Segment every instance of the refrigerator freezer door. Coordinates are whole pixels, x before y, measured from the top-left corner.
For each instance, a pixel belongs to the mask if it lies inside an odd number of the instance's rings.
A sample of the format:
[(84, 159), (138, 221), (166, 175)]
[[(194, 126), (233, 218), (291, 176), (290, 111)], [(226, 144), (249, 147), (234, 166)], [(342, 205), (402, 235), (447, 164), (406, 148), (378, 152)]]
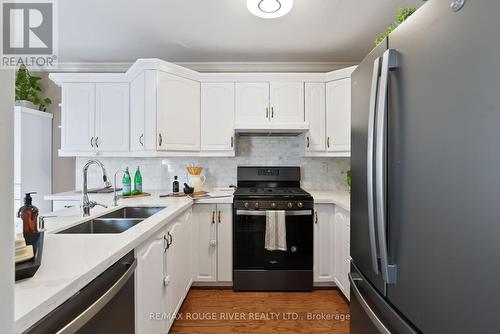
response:
[(450, 7), (450, 1), (430, 0), (389, 36), (389, 47), (399, 53), (398, 69), (390, 75), (388, 127), (388, 225), (390, 262), (397, 264), (397, 283), (387, 285), (387, 299), (421, 331), (427, 334), (466, 333), (498, 333), (500, 326), (500, 286), (495, 281), (500, 275), (500, 40), (500, 1), (467, 1), (461, 10), (455, 12)]
[(416, 334), (417, 332), (391, 307), (369, 283), (363, 275), (353, 266), (349, 277), (350, 281), (351, 293), (350, 314), (351, 318), (350, 325), (350, 334), (389, 334), (393, 333), (402, 334)]
[(382, 55), (386, 50), (386, 40), (371, 52), (358, 66), (351, 76), (352, 89), (351, 102), (352, 107), (351, 116), (351, 169), (352, 173), (351, 196), (351, 256), (355, 264), (363, 274), (381, 293), (385, 295), (385, 284), (380, 273), (375, 232), (375, 210), (374, 187), (374, 159), (375, 113)]

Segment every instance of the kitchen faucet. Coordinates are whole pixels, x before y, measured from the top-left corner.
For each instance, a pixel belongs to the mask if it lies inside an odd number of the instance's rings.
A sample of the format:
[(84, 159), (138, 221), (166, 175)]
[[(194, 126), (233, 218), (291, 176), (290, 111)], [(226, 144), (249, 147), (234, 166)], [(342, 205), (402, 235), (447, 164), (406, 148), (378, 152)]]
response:
[(117, 175), (119, 172), (126, 173), (124, 170), (117, 170), (114, 175), (114, 191), (113, 202), (113, 206), (118, 206), (117, 200), (118, 202), (117, 189), (117, 181), (116, 179)]
[(83, 179), (82, 202), (82, 216), (85, 217), (90, 215), (90, 209), (97, 205), (106, 208), (108, 207), (106, 205), (100, 204), (94, 201), (90, 201), (88, 197), (88, 188), (87, 179), (88, 169), (92, 164), (96, 164), (101, 168), (103, 177), (104, 187), (107, 188), (112, 187), (108, 179), (106, 170), (104, 166), (100, 161), (96, 160), (89, 160), (83, 168)]

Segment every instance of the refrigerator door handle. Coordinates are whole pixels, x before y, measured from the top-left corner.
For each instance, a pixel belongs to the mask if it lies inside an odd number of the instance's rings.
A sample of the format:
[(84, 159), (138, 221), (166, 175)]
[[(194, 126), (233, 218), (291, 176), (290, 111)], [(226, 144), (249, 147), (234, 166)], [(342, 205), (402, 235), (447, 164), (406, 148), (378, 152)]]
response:
[(379, 80), (380, 68), (380, 56), (374, 60), (370, 96), (369, 108), (368, 125), (367, 148), (367, 190), (368, 222), (371, 258), (373, 271), (378, 275), (380, 274), (378, 259), (375, 231), (375, 219), (374, 186), (373, 180), (374, 164), (374, 151), (375, 117), (377, 97), (377, 92)]
[(382, 63), (380, 83), (379, 88), (376, 126), (375, 167), (375, 189), (376, 193), (377, 229), (381, 266), (382, 277), (387, 284), (394, 284), (396, 280), (397, 266), (388, 264), (388, 255), (386, 219), (386, 141), (387, 128), (388, 88), (389, 71), (397, 68), (398, 64), (398, 54), (396, 50), (389, 49), (384, 52)]
[(353, 273), (349, 273), (349, 277), (350, 285), (354, 294), (354, 296), (359, 302), (365, 313), (377, 329), (381, 334), (391, 334), (391, 333), (378, 317), (369, 305), (367, 301), (363, 297), (356, 284), (357, 281), (360, 281), (364, 280), (360, 277), (353, 277)]

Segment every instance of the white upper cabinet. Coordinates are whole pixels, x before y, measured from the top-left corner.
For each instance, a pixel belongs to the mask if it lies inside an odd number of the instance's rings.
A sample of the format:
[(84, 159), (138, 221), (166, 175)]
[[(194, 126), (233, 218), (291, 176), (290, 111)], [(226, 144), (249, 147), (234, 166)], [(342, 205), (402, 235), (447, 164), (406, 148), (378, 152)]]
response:
[(235, 83), (201, 83), (201, 151), (226, 151), (234, 153), (234, 121), (235, 99)]
[(303, 82), (270, 82), (270, 119), (272, 122), (283, 123), (287, 123), (304, 122), (304, 86)]
[(94, 145), (97, 151), (129, 151), (129, 83), (98, 83), (96, 86), (96, 107), (95, 126), (96, 124)]
[(61, 148), (62, 151), (94, 151), (95, 127), (95, 83), (66, 83), (62, 88), (62, 97)]
[(68, 151), (87, 152), (94, 154), (101, 152), (108, 152), (129, 151), (129, 83), (65, 83), (62, 89), (62, 136), (61, 151)]
[(236, 83), (235, 90), (235, 104), (236, 108), (235, 113), (235, 123), (237, 128), (243, 128), (248, 126), (261, 125), (268, 125), (270, 115), (269, 104), (269, 83), (265, 82), (258, 82), (256, 83)]
[(350, 78), (345, 78), (339, 80), (328, 82), (326, 87), (327, 91), (326, 109), (327, 135), (327, 150), (333, 152), (350, 152), (350, 134), (351, 102), (351, 82)]
[(325, 124), (326, 120), (326, 96), (325, 98), (326, 88), (325, 83), (318, 83), (305, 83), (305, 114), (306, 120), (309, 124), (309, 130), (306, 134), (305, 141), (306, 139), (305, 147), (306, 151), (325, 151), (326, 147), (326, 128)]
[(157, 149), (160, 151), (200, 151), (200, 83), (195, 81), (183, 78), (163, 72), (158, 72), (157, 85), (157, 122), (158, 142)]

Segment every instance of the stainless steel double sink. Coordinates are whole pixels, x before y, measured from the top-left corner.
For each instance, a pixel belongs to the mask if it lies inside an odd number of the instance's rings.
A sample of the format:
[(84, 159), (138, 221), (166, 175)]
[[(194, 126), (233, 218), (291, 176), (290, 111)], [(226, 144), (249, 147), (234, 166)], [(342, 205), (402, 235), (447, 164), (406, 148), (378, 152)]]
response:
[(56, 234), (113, 234), (122, 233), (165, 208), (166, 207), (124, 207), (90, 220), (81, 223), (77, 225), (59, 232)]

